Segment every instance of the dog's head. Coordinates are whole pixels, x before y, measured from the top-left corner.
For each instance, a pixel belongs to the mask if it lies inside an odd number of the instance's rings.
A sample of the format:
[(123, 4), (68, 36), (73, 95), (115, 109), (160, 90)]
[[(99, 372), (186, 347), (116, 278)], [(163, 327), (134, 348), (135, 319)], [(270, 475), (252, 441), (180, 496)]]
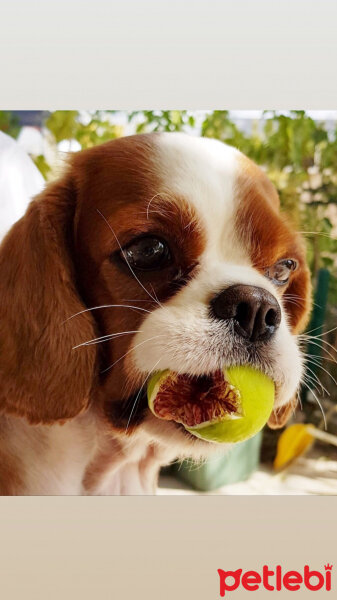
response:
[(192, 385), (202, 376), (203, 384), (226, 365), (251, 364), (269, 375), (276, 384), (276, 399), (270, 425), (282, 425), (294, 404), (302, 372), (302, 359), (295, 336), (306, 324), (310, 306), (310, 280), (302, 241), (279, 211), (278, 194), (264, 173), (241, 153), (217, 141), (178, 134), (155, 134), (122, 138), (75, 155), (62, 179), (50, 185), (31, 205), (25, 216), (14, 226), (3, 243), (0, 254), (0, 303), (5, 312), (1, 322), (2, 370), (1, 404), (4, 410), (26, 417), (33, 423), (70, 419), (93, 403), (112, 428), (130, 436), (143, 429), (154, 439), (186, 447), (206, 444), (192, 439), (178, 424), (157, 419), (149, 411), (142, 388), (154, 371), (166, 369), (189, 376)]

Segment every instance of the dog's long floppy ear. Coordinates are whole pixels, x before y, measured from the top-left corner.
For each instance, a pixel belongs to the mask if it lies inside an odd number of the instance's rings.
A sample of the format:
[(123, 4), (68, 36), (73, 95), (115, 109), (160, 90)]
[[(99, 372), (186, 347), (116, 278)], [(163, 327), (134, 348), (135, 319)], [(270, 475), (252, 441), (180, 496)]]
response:
[(30, 423), (49, 423), (74, 417), (87, 407), (95, 369), (95, 350), (92, 345), (74, 349), (77, 344), (95, 337), (92, 316), (87, 311), (71, 319), (69, 317), (85, 309), (76, 289), (74, 269), (72, 262), (72, 226), (76, 202), (76, 196), (69, 173), (63, 179), (51, 185), (31, 203), (24, 217), (14, 225), (5, 238), (0, 249), (0, 411), (27, 418)]
[(268, 421), (268, 426), (272, 429), (279, 429), (283, 427), (287, 422), (290, 419), (291, 415), (294, 411), (297, 401), (293, 403), (291, 401), (278, 409), (274, 409), (271, 414)]

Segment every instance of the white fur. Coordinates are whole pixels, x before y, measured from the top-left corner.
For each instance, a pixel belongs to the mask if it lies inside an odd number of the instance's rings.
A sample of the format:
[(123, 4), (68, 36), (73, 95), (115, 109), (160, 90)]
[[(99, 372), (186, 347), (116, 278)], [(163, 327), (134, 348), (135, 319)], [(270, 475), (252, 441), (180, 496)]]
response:
[[(9, 455), (18, 461), (20, 467), (18, 473), (22, 481), (16, 493), (23, 495), (120, 495), (155, 494), (160, 466), (171, 462), (176, 456), (175, 446), (153, 444), (153, 436), (143, 431), (139, 430), (129, 438), (117, 433), (113, 434), (93, 412), (89, 411), (63, 424), (31, 426), (23, 419), (15, 417), (1, 417), (1, 440)], [(109, 459), (97, 481), (87, 489), (83, 484), (86, 472), (93, 463), (99, 470), (101, 465), (100, 457), (102, 452), (107, 452)], [(117, 442), (115, 451), (111, 445), (112, 440)], [(0, 495), (3, 493), (0, 481)]]
[[(206, 247), (199, 259), (199, 268), (196, 276), (170, 300), (146, 317), (138, 334), (134, 337), (132, 358), (137, 369), (143, 373), (148, 373), (160, 359), (155, 369), (170, 369), (177, 372), (195, 375), (207, 374), (226, 365), (245, 361), (245, 348), (240, 346), (232, 339), (225, 324), (209, 317), (209, 300), (222, 290), (234, 284), (250, 284), (266, 289), (277, 297), (281, 306), (282, 316), (280, 327), (266, 349), (261, 352), (255, 364), (275, 380), (277, 391), (276, 407), (281, 406), (288, 402), (296, 392), (302, 373), (302, 359), (294, 337), (290, 331), (277, 288), (252, 266), (248, 252), (235, 234), (234, 221), (237, 207), (236, 186), (239, 166), (238, 151), (217, 141), (203, 138), (192, 138), (178, 134), (161, 136), (158, 163), (158, 170), (161, 175), (161, 188), (173, 196), (182, 197), (192, 206), (206, 235)], [(144, 341), (158, 335), (149, 344)]]

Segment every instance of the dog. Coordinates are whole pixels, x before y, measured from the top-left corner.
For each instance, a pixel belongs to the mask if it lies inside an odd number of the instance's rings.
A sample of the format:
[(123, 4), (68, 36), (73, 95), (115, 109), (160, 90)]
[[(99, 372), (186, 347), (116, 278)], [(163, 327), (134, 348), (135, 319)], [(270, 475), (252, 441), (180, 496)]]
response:
[(303, 373), (303, 361), (297, 336), (307, 323), (311, 303), (310, 274), (306, 263), (304, 242), (279, 209), (278, 193), (263, 171), (239, 151), (218, 141), (179, 133), (154, 133), (124, 137), (72, 155), (60, 179), (51, 183), (31, 203), (25, 215), (9, 231), (0, 248), (1, 370), (0, 405), (0, 493), (9, 495), (62, 494), (154, 494), (160, 467), (179, 457), (206, 457), (218, 450), (220, 445), (195, 438), (173, 419), (160, 419), (153, 415), (147, 406), (146, 385), (153, 372), (168, 369), (180, 375), (182, 388), (198, 392), (198, 380), (211, 387), (215, 372), (231, 365), (252, 365), (273, 379), (276, 391), (274, 408), (268, 423), (272, 427), (282, 427), (296, 406), (296, 396)]

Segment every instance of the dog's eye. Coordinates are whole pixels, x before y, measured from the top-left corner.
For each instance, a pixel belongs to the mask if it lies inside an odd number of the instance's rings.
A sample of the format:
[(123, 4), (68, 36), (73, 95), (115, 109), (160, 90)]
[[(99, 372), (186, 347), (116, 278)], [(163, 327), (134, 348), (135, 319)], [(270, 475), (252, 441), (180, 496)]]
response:
[(131, 242), (130, 244), (123, 248), (121, 255), (124, 260), (129, 264), (131, 268), (146, 271), (156, 270), (166, 267), (171, 261), (171, 255), (170, 250), (167, 244), (164, 240), (151, 236), (144, 236)]
[(288, 281), (291, 273), (297, 269), (298, 264), (296, 260), (292, 259), (284, 259), (279, 261), (265, 271), (265, 275), (274, 283), (277, 285), (285, 285)]

